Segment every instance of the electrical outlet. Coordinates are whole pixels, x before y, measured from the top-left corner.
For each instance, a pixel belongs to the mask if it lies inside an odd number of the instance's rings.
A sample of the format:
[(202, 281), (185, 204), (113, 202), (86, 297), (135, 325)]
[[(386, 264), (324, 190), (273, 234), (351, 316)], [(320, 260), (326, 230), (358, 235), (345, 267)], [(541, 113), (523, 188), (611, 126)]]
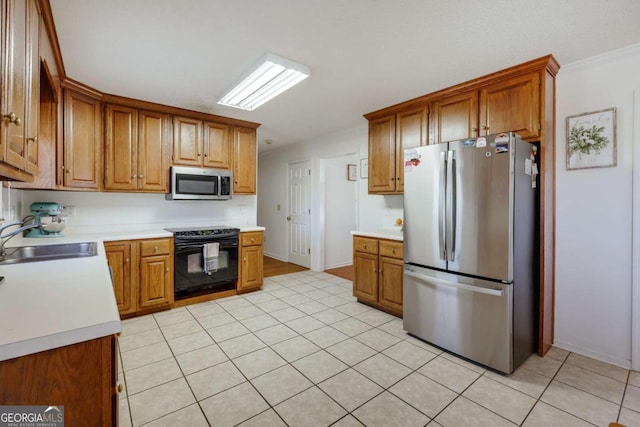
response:
[(74, 206), (65, 206), (63, 207), (68, 217), (71, 218), (75, 217), (77, 212), (76, 211), (76, 207)]

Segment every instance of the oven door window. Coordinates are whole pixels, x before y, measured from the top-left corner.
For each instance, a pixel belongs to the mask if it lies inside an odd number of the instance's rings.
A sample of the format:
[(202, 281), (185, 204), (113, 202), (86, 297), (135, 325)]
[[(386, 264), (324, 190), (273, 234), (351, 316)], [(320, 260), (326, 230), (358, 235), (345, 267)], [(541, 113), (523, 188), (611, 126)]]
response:
[(219, 192), (218, 187), (218, 176), (197, 175), (183, 174), (176, 174), (176, 194), (197, 195), (218, 195)]

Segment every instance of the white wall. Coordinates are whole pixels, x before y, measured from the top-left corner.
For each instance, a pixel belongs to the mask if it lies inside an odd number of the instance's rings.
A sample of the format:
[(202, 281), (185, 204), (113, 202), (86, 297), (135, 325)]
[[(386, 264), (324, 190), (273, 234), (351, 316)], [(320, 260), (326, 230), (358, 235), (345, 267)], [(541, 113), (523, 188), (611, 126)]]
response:
[[(631, 360), (632, 264), (632, 199), (633, 97), (634, 90), (640, 88), (640, 44), (576, 63), (563, 65), (557, 77), (556, 120), (556, 286), (555, 345), (628, 368)], [(565, 117), (611, 107), (617, 107), (617, 167), (566, 171), (566, 138)]]
[[(265, 255), (287, 261), (287, 238), (286, 209), (287, 187), (287, 167), (289, 163), (307, 160), (312, 160), (312, 252), (311, 269), (322, 271), (325, 267), (325, 200), (332, 196), (325, 194), (320, 172), (322, 160), (357, 152), (357, 159), (367, 158), (368, 149), (368, 128), (364, 123), (362, 126), (342, 131), (313, 140), (285, 147), (259, 155), (258, 170), (258, 180), (261, 190), (258, 196), (258, 223), (266, 228)], [(393, 227), (394, 220), (402, 217), (402, 196), (390, 196), (368, 195), (367, 180), (358, 178), (356, 182), (357, 190), (358, 230), (379, 230), (384, 227)], [(331, 243), (351, 246), (352, 235), (345, 233), (340, 240)], [(276, 208), (278, 204), (282, 205), (279, 212)]]
[(213, 225), (256, 226), (256, 210), (257, 196), (233, 196), (232, 200), (220, 201), (168, 201), (163, 194), (124, 193), (53, 191), (11, 191), (15, 201), (21, 200), (20, 218), (28, 214), (30, 204), (37, 201), (50, 202), (57, 202), (63, 205), (71, 205), (76, 207), (76, 216), (68, 218), (68, 226), (120, 225), (125, 224), (163, 224), (192, 222), (209, 223)]
[(352, 164), (359, 164), (357, 152), (333, 158), (324, 159), (321, 171), (325, 187), (325, 269), (340, 267), (352, 264), (352, 241), (345, 245), (344, 235), (350, 235), (351, 230), (356, 230), (358, 221), (357, 216), (357, 181), (347, 181), (347, 165)]

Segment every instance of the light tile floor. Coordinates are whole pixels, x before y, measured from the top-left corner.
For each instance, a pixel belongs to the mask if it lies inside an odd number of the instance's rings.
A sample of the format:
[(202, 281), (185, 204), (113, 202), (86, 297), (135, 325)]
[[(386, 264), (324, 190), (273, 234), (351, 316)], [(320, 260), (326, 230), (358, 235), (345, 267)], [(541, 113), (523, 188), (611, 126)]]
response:
[(582, 356), (554, 348), (543, 358), (534, 355), (511, 376), (503, 376), (444, 352), (406, 334), (402, 327), (402, 320), (357, 302), (352, 295), (351, 282), (325, 273), (307, 271), (267, 278), (261, 291), (194, 305), (124, 321), (120, 345), (120, 382), (126, 385), (120, 399), (120, 426), (330, 426), (527, 426), (605, 426), (614, 421), (630, 426), (640, 426), (640, 374)]

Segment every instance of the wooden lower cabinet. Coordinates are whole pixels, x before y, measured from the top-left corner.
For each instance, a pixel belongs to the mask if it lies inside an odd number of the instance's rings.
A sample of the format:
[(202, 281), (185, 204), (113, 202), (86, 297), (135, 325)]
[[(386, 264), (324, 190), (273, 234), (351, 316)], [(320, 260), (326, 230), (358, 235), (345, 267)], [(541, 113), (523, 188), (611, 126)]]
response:
[(243, 292), (256, 290), (260, 289), (263, 283), (263, 231), (249, 232), (240, 233), (239, 264), (239, 271), (237, 285), (238, 292)]
[(120, 315), (130, 315), (141, 312), (146, 313), (171, 307), (174, 302), (174, 277), (173, 238), (168, 238), (105, 242), (105, 249), (114, 287), (114, 291)]
[(0, 390), (0, 406), (9, 405), (51, 405), (64, 406), (64, 424), (68, 426), (116, 426), (118, 421), (117, 350), (117, 336), (111, 335), (7, 360), (0, 362), (0, 375), (2, 386)]
[(354, 236), (353, 246), (354, 250), (353, 258), (354, 270), (353, 295), (361, 302), (371, 305), (398, 316), (402, 317), (402, 285), (403, 261), (402, 242), (390, 240), (366, 237)]

